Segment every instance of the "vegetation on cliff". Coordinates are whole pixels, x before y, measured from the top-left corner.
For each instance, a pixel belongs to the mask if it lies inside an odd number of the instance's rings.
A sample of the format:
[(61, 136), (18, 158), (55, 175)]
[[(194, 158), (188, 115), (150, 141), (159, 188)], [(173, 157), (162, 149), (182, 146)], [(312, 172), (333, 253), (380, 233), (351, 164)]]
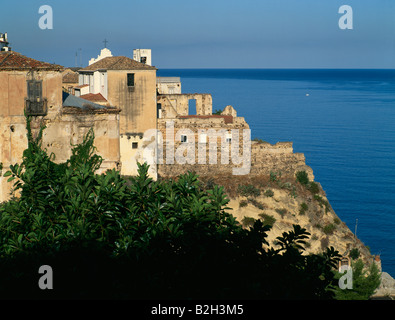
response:
[[(28, 146), (23, 155), (22, 163), (14, 165), (4, 175), (15, 182), (14, 186), (18, 196), (0, 206), (0, 298), (82, 298), (187, 299), (191, 298), (292, 299), (335, 299), (336, 277), (339, 255), (332, 247), (318, 254), (306, 254), (305, 250), (310, 233), (296, 224), (276, 238), (276, 246), (269, 246), (267, 238), (272, 227), (257, 219), (249, 228), (244, 228), (228, 211), (228, 199), (223, 188), (213, 185), (209, 188), (190, 172), (175, 179), (154, 181), (149, 177), (147, 164), (139, 165), (139, 175), (129, 179), (122, 178), (115, 169), (99, 175), (94, 172), (100, 167), (102, 159), (95, 153), (93, 131), (89, 131), (82, 144), (73, 147), (72, 155), (66, 163), (57, 164), (41, 145), (42, 128), (35, 139), (31, 134), (29, 117), (27, 121)], [(54, 286), (53, 290), (41, 290), (37, 284), (40, 275), (38, 271), (43, 264), (53, 268)]]

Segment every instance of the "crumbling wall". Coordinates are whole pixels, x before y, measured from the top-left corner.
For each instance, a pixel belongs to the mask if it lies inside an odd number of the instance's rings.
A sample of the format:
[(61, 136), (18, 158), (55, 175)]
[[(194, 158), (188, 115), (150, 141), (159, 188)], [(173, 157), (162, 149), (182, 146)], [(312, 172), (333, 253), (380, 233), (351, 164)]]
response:
[(193, 94), (174, 94), (158, 95), (157, 100), (161, 105), (163, 118), (171, 118), (176, 115), (185, 116), (189, 115), (189, 100), (196, 100), (196, 115), (212, 115), (212, 98), (211, 94), (201, 94), (195, 93)]

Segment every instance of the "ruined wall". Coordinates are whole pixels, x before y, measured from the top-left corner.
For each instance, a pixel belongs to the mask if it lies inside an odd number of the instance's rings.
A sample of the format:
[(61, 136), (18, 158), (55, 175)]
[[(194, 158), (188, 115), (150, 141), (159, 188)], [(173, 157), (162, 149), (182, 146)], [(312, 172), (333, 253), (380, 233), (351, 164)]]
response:
[[(249, 175), (260, 175), (269, 176), (271, 172), (279, 173), (283, 176), (294, 177), (297, 171), (306, 171), (311, 181), (314, 180), (313, 170), (306, 165), (304, 153), (293, 153), (292, 142), (280, 142), (274, 145), (268, 144), (263, 145), (252, 142), (251, 147), (250, 168), (239, 172), (244, 172)], [(206, 148), (206, 162), (200, 165), (198, 159), (198, 143), (196, 143), (195, 150), (195, 162), (191, 164), (187, 162), (183, 164), (175, 162), (172, 164), (166, 163), (166, 156), (163, 157), (164, 163), (158, 165), (158, 176), (163, 177), (175, 177), (188, 171), (192, 171), (202, 176), (221, 175), (235, 175), (234, 169), (243, 167), (247, 168), (248, 163), (246, 158), (243, 155), (245, 151), (240, 143), (239, 154), (239, 159), (242, 159), (242, 164), (237, 164), (232, 157), (231, 142), (228, 148), (224, 148), (219, 139), (216, 150), (217, 154), (217, 162), (212, 164), (209, 162), (209, 147)], [(221, 157), (227, 152), (229, 156), (229, 162), (224, 164)], [(176, 150), (180, 145), (180, 143), (176, 143)], [(166, 154), (166, 149), (163, 153)]]
[(196, 100), (196, 115), (212, 115), (212, 98), (211, 94), (202, 94), (194, 93), (192, 94), (174, 94), (158, 95), (157, 102), (161, 104), (162, 112), (162, 118), (172, 118), (177, 115), (184, 116), (189, 115), (189, 100)]
[[(236, 132), (241, 137), (245, 129), (249, 133), (249, 127), (243, 117), (238, 117), (215, 115), (197, 116), (182, 116), (172, 119), (158, 119), (158, 129), (160, 133), (158, 140), (158, 176), (167, 177), (176, 176), (189, 170), (194, 171), (200, 174), (209, 174), (213, 172), (225, 172), (231, 171), (236, 167), (243, 167), (242, 162), (236, 164), (232, 157), (231, 149), (226, 147), (231, 146), (226, 141), (227, 139), (231, 141), (234, 137), (231, 132)], [(238, 153), (234, 152), (234, 155), (243, 156), (243, 139), (241, 139), (239, 146)]]

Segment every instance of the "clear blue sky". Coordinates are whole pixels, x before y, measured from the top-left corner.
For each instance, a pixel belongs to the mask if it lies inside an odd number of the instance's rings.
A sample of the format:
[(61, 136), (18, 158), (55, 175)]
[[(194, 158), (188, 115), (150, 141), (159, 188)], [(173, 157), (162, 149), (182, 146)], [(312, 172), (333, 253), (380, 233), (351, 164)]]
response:
[[(125, 55), (131, 57), (134, 48), (152, 48), (153, 64), (159, 68), (395, 68), (395, 0), (204, 0), (115, 0), (109, 1), (95, 0), (18, 0), (1, 3), (0, 32), (7, 32), (13, 49), (32, 58), (66, 66), (76, 66), (76, 51), (83, 54), (77, 58), (77, 64), (87, 65), (90, 58), (98, 56), (105, 38), (109, 41), (107, 45), (114, 55)], [(37, 24), (41, 15), (37, 12), (41, 5), (50, 5), (53, 9), (53, 30), (41, 30)], [(338, 12), (340, 5), (350, 5), (353, 9), (353, 30), (341, 30), (337, 24), (341, 16)]]

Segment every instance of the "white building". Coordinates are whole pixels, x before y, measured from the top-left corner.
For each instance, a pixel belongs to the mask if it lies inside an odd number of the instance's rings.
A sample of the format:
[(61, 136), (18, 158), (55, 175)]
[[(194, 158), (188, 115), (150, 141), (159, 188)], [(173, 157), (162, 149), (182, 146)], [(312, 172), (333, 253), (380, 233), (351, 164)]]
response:
[(151, 49), (134, 49), (133, 52), (133, 60), (152, 66), (151, 51)]
[(181, 82), (180, 77), (157, 77), (157, 90), (159, 94), (181, 94)]
[(89, 65), (90, 65), (102, 59), (107, 57), (111, 57), (113, 56), (110, 50), (106, 48), (102, 49), (100, 53), (96, 59), (93, 58), (89, 60)]
[(7, 33), (0, 33), (0, 51), (11, 51), (11, 47), (10, 49), (9, 44), (7, 37)]

